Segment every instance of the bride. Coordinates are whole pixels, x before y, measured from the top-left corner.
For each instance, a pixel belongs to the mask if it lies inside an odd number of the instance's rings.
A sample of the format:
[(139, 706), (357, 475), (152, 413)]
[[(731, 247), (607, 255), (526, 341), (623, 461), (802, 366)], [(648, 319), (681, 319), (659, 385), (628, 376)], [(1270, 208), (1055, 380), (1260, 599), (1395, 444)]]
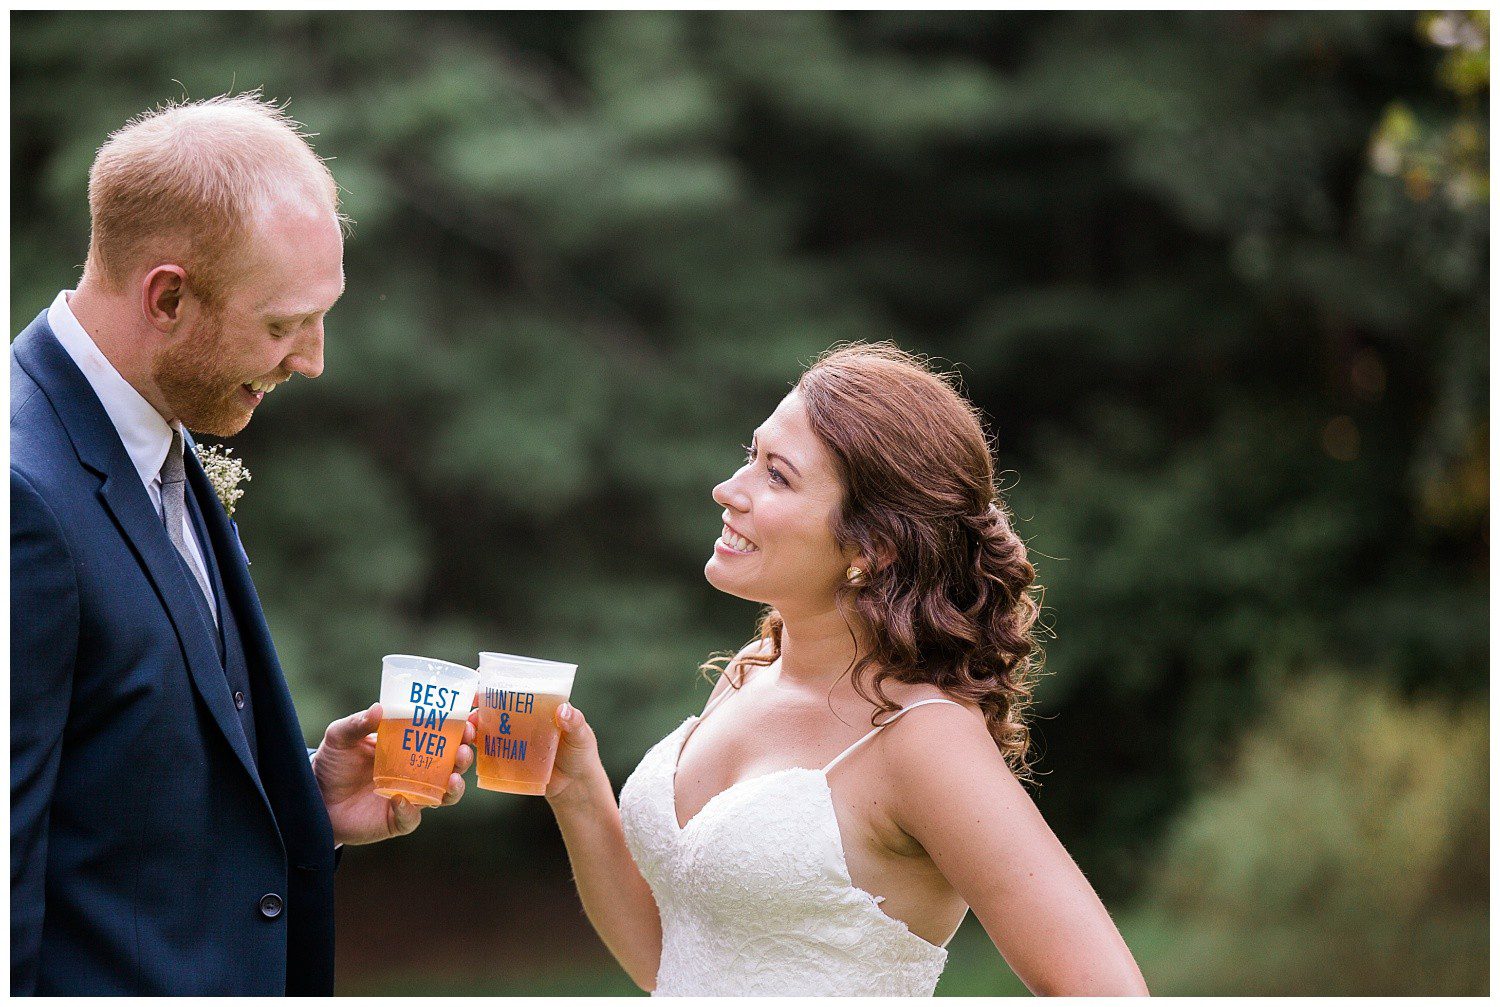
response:
[(1028, 735), (1024, 717), (1034, 674), (1032, 567), (996, 492), (990, 450), (975, 411), (944, 378), (888, 343), (830, 350), (812, 366), (752, 437), (745, 464), (712, 492), (725, 526), (704, 572), (714, 588), (768, 606), (755, 640), (726, 663), (706, 706), (648, 752), (621, 792), (618, 806), (582, 711), (564, 705), (557, 714), (564, 736), (546, 797), (560, 824), (586, 914), (614, 956), (643, 990), (679, 995), (932, 995), (947, 958), (945, 946), (971, 908), (1018, 977), (1036, 994), (1145, 995), (1143, 977), (1103, 905), (1026, 794)]

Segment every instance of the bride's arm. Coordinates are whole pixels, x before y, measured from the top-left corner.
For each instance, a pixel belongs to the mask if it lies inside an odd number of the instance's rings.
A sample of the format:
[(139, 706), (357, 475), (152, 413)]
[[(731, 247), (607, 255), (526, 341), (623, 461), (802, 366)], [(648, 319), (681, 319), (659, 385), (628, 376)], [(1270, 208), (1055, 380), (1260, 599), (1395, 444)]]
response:
[(607, 947), (635, 983), (649, 993), (654, 987), (661, 954), (661, 930), (659, 910), (625, 843), (619, 808), (610, 781), (599, 759), (595, 736), (581, 712), (571, 707), (567, 718), (557, 717), (563, 730), (553, 774), (545, 795), (558, 821), (585, 913)]
[[(559, 824), (585, 913), (602, 940), (633, 981), (644, 991), (653, 991), (660, 963), (662, 939), (660, 914), (653, 895), (625, 843), (619, 808), (610, 782), (600, 760), (596, 738), (581, 711), (568, 705), (559, 709), (557, 721), (563, 733), (546, 796)], [(730, 675), (721, 675), (707, 702), (711, 704), (730, 687)], [(734, 658), (735, 662), (762, 647), (759, 640), (747, 646)]]
[(883, 734), (880, 759), (894, 789), (893, 816), (897, 825), (919, 842), (954, 889), (970, 906), (1011, 968), (1033, 993), (1045, 995), (1150, 995), (1138, 966), (1097, 894), (1045, 821), (995, 745), (978, 711), (937, 704), (910, 713)]

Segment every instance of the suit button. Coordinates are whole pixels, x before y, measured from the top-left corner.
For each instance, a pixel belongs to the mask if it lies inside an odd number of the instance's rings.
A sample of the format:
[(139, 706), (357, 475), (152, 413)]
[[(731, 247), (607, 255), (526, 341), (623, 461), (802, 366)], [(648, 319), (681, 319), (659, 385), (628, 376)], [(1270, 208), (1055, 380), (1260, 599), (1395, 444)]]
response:
[(263, 896), (259, 903), (259, 912), (268, 919), (274, 919), (281, 914), (283, 907), (283, 900), (278, 894), (270, 893)]
[(243, 709), (245, 705), (245, 699), (243, 691), (235, 691), (233, 695), (233, 699), (237, 709)]

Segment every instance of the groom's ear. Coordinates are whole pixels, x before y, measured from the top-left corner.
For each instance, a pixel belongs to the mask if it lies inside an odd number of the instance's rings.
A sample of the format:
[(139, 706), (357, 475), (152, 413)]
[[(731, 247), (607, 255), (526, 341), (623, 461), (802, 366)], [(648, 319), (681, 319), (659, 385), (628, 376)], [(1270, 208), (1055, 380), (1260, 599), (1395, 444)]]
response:
[(152, 326), (164, 333), (171, 333), (182, 322), (186, 292), (185, 269), (176, 265), (167, 264), (158, 266), (147, 273), (142, 284), (143, 312)]

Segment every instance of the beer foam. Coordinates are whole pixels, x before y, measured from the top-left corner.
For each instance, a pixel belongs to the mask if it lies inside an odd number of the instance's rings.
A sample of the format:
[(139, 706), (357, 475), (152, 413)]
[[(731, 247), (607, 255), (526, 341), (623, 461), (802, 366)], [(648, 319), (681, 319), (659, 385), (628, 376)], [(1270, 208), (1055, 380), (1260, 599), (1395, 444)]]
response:
[(576, 675), (577, 665), (495, 652), (483, 652), (480, 656), (480, 695), (487, 689), (518, 693), (528, 693), (568, 698)]
[(388, 719), (411, 719), (418, 714), (429, 716), (434, 713), (467, 717), (472, 704), (479, 677), (476, 671), (460, 666), (418, 658), (400, 657), (387, 659), (383, 672), (380, 696), (383, 718)]
[(508, 675), (502, 670), (487, 670), (482, 673), (479, 689), (482, 696), (482, 689), (494, 689), (509, 692), (556, 696), (567, 698), (570, 694), (573, 679), (573, 675), (561, 675), (546, 677), (533, 677), (522, 675)]

